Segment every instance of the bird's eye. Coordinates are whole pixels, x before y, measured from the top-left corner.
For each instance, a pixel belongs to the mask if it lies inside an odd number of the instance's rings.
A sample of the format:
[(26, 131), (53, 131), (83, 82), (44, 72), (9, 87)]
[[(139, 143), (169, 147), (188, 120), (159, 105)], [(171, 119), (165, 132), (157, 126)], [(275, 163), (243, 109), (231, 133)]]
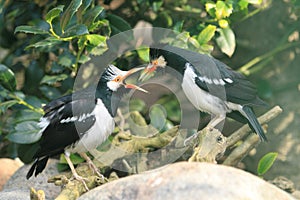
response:
[(113, 80), (116, 82), (120, 82), (121, 78), (119, 77), (117, 77)]
[(217, 140), (218, 143), (221, 143), (223, 140), (224, 139), (220, 136), (218, 136), (216, 140)]

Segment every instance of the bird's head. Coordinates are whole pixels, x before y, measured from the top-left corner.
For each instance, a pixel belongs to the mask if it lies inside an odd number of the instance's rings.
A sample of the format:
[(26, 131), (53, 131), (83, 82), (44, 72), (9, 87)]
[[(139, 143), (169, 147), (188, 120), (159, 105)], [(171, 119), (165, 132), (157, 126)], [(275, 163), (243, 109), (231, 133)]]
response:
[[(153, 76), (154, 76), (155, 72), (158, 67), (164, 68), (167, 64), (164, 57), (161, 55), (157, 57), (151, 57), (151, 58), (150, 62), (145, 69), (144, 69), (139, 78), (139, 81), (145, 81), (149, 79)], [(151, 52), (150, 53), (151, 55)]]
[(107, 85), (108, 89), (109, 89), (112, 91), (116, 91), (120, 88), (133, 89), (139, 90), (147, 93), (149, 91), (147, 91), (140, 87), (133, 84), (126, 83), (125, 80), (128, 77), (132, 74), (136, 72), (144, 69), (144, 67), (136, 68), (134, 68), (128, 71), (123, 71), (113, 65), (109, 65), (104, 72), (102, 76), (102, 79), (104, 79)]

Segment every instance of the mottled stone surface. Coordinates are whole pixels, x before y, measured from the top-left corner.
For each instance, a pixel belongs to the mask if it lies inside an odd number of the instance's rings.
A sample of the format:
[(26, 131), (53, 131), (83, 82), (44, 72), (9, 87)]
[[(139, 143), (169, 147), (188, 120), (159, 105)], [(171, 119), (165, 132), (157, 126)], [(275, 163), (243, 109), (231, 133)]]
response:
[(242, 170), (226, 166), (206, 163), (196, 163), (180, 162), (182, 163), (177, 163), (141, 174), (120, 179), (96, 188), (90, 191), (79, 198), (79, 200), (100, 199), (104, 200), (119, 199), (128, 199), (132, 200), (139, 199), (147, 200), (153, 199), (158, 200), (195, 199), (206, 199), (239, 200), (241, 199), (248, 200), (270, 199), (275, 200), (289, 200), (294, 199), (292, 196), (260, 178), (253, 175)]

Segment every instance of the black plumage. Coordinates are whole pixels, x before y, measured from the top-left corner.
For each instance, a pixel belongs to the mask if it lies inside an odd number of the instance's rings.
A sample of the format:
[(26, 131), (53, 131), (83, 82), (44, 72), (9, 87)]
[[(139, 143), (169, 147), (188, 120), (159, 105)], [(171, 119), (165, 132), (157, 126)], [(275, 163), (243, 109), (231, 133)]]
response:
[[(211, 114), (215, 116), (209, 124), (214, 126), (220, 122), (225, 118), (224, 114), (228, 113), (228, 116), (240, 122), (247, 122), (252, 129), (259, 135), (262, 141), (266, 141), (267, 139), (260, 125), (257, 120), (252, 108), (254, 106), (264, 106), (267, 104), (258, 97), (256, 87), (242, 74), (233, 70), (220, 61), (210, 56), (168, 45), (159, 45), (154, 48), (150, 48), (150, 53), (149, 55), (151, 62), (142, 74), (141, 79), (146, 80), (157, 67), (163, 67), (168, 66), (178, 71), (182, 76), (182, 86), (185, 93), (194, 106), (200, 110)], [(192, 86), (197, 84), (197, 87)], [(198, 93), (198, 96), (194, 93)]]
[(61, 97), (52, 101), (43, 107), (45, 114), (41, 119), (39, 124), (41, 128), (41, 138), (39, 142), (39, 148), (34, 156), (35, 160), (26, 177), (29, 178), (34, 174), (36, 176), (43, 171), (49, 158), (50, 157), (65, 152), (65, 156), (75, 178), (81, 180), (87, 187), (82, 177), (78, 176), (69, 158), (70, 153), (80, 153), (89, 163), (97, 173), (97, 170), (85, 153), (90, 149), (94, 149), (103, 142), (114, 129), (114, 122), (113, 117), (115, 116), (117, 108), (122, 96), (131, 89), (135, 89), (144, 90), (132, 84), (127, 84), (123, 81), (131, 74), (143, 68), (136, 68), (129, 71), (123, 71), (112, 65), (105, 69), (95, 89), (91, 88), (76, 92), (72, 94)]

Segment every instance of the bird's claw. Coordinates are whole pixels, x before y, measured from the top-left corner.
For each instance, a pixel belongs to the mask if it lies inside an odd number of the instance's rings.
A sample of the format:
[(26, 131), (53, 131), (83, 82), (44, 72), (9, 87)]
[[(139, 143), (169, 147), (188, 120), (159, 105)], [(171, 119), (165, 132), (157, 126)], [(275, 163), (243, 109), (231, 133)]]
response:
[(86, 183), (86, 182), (88, 179), (78, 175), (79, 174), (73, 174), (73, 178), (76, 180), (81, 182), (84, 186), (87, 192), (88, 190), (89, 192), (89, 189)]
[(92, 162), (88, 162), (89, 169), (90, 168), (93, 172), (94, 174), (98, 174), (96, 175), (104, 181), (105, 179), (104, 175), (101, 174), (100, 171), (95, 164), (91, 161)]

